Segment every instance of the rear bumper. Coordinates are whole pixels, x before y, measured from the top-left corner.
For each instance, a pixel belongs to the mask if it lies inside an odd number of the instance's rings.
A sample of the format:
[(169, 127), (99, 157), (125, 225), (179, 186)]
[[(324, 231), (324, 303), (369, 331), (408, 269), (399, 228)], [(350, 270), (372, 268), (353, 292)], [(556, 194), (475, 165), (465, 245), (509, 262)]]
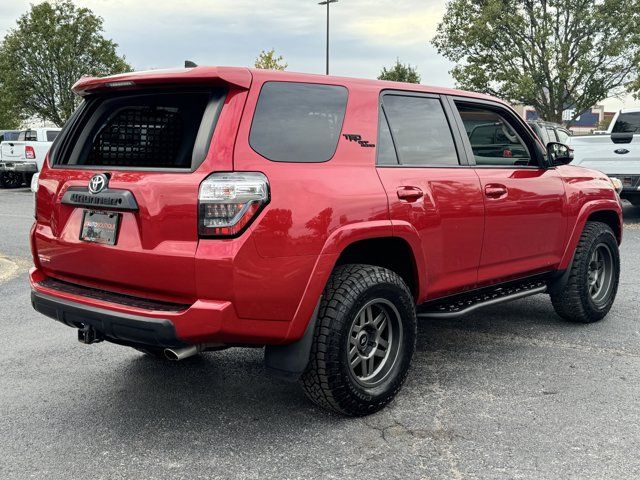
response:
[(32, 291), (32, 304), (35, 310), (51, 318), (74, 328), (90, 325), (108, 340), (118, 343), (151, 345), (165, 347), (173, 347), (196, 344), (219, 343), (234, 345), (276, 345), (285, 343), (291, 322), (239, 318), (232, 303), (227, 301), (199, 300), (181, 310), (162, 310), (142, 307), (134, 304), (117, 303), (106, 298), (91, 297), (68, 291), (52, 288), (45, 275), (38, 268), (33, 268), (30, 273), (30, 280)]
[(79, 328), (83, 326), (90, 326), (100, 333), (107, 339), (125, 343), (169, 347), (179, 347), (186, 344), (178, 339), (173, 323), (166, 319), (145, 317), (137, 315), (119, 313), (115, 314), (111, 311), (50, 296), (33, 290), (31, 294), (31, 302), (34, 309), (47, 316), (72, 327)]
[(22, 162), (4, 161), (0, 161), (0, 172), (7, 171), (23, 173), (34, 173), (38, 172), (38, 168), (36, 162)]

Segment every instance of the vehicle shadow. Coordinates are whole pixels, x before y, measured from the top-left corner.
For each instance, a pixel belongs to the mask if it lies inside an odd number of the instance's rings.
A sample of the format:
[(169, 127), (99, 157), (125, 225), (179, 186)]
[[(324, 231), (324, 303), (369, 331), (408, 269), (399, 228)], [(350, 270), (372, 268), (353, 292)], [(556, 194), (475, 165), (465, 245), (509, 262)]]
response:
[[(125, 437), (141, 432), (153, 435), (162, 435), (170, 428), (174, 437), (183, 437), (188, 443), (199, 437), (224, 437), (226, 442), (238, 443), (237, 448), (250, 448), (264, 442), (266, 437), (285, 437), (295, 442), (297, 429), (304, 430), (310, 423), (331, 428), (349, 419), (320, 410), (308, 401), (297, 384), (275, 379), (268, 374), (262, 363), (263, 349), (230, 349), (225, 351), (207, 353), (175, 363), (155, 359), (131, 352), (107, 378), (102, 379), (114, 392), (107, 397), (91, 400), (93, 414), (104, 418), (99, 422), (109, 425)], [(493, 309), (461, 319), (444, 321), (419, 320), (417, 349), (413, 367), (413, 381), (428, 383), (430, 378), (417, 373), (431, 363), (436, 352), (441, 363), (467, 349), (482, 349), (483, 345), (474, 334), (487, 331), (494, 335), (510, 335), (523, 330), (530, 336), (544, 338), (549, 328), (562, 330), (566, 328), (552, 312), (549, 305), (539, 300), (524, 300), (500, 309)], [(468, 365), (472, 368), (482, 369), (481, 365)]]

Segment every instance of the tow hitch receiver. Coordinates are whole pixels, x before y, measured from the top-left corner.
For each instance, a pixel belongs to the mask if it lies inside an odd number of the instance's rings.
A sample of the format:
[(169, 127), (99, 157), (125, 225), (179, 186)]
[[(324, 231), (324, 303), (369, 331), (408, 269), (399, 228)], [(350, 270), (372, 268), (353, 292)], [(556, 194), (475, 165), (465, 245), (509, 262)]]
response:
[(79, 342), (86, 344), (91, 344), (103, 341), (104, 339), (102, 335), (98, 332), (90, 325), (86, 325), (78, 329), (78, 338)]

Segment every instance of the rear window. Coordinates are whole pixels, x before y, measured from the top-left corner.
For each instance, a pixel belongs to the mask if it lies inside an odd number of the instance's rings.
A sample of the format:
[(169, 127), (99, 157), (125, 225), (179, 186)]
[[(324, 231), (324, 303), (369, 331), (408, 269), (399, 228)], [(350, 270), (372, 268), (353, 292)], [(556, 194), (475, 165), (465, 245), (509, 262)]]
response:
[(33, 130), (28, 130), (24, 131), (21, 131), (18, 136), (18, 140), (21, 141), (37, 141), (37, 132)]
[(100, 97), (88, 100), (76, 124), (75, 132), (69, 132), (55, 160), (56, 165), (89, 167), (136, 168), (192, 168), (203, 161), (207, 151), (219, 105), (224, 93), (217, 91), (132, 94), (115, 97)]
[(254, 116), (249, 139), (251, 147), (258, 153), (270, 160), (280, 162), (301, 162), (306, 163), (327, 161), (333, 157), (339, 140), (345, 113), (348, 94), (346, 88), (339, 86), (286, 82), (267, 82), (262, 87)]

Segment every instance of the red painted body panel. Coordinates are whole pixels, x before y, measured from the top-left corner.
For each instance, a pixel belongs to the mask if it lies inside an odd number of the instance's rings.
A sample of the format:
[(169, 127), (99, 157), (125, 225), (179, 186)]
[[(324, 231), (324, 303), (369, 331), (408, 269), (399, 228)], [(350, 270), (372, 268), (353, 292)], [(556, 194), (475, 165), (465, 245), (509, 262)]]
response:
[[(419, 239), (418, 250), (427, 278), (422, 283), (418, 302), (475, 287), (476, 283), (484, 228), (484, 206), (478, 176), (472, 168), (392, 168), (378, 168), (378, 173), (385, 187), (389, 201), (390, 215), (395, 229), (413, 229)], [(415, 200), (399, 199), (397, 193), (399, 189), (408, 186), (419, 188), (424, 196)]]
[[(136, 73), (102, 79), (82, 79), (73, 89), (84, 94), (107, 88), (106, 82), (131, 81), (138, 86), (169, 84), (229, 85), (229, 90), (205, 161), (193, 172), (158, 172), (53, 168), (45, 161), (37, 195), (37, 219), (31, 238), (35, 267), (31, 273), (32, 288), (49, 295), (118, 312), (172, 320), (179, 337), (189, 343), (216, 342), (267, 344), (289, 343), (301, 337), (340, 254), (352, 243), (371, 238), (397, 237), (405, 240), (413, 253), (417, 279), (417, 302), (540, 271), (566, 268), (588, 215), (599, 210), (613, 211), (621, 218), (620, 204), (608, 180), (602, 174), (570, 166), (551, 169), (411, 168), (375, 168), (375, 150), (341, 138), (334, 157), (326, 163), (278, 163), (267, 160), (251, 149), (248, 138), (256, 102), (264, 81), (293, 81), (346, 86), (349, 96), (342, 133), (352, 133), (376, 144), (379, 94), (383, 89), (399, 89), (436, 94), (489, 98), (465, 92), (416, 85), (235, 68), (200, 67), (183, 71)], [(241, 236), (228, 239), (199, 239), (197, 229), (197, 199), (200, 182), (214, 171), (260, 171), (270, 180), (270, 202)], [(79, 241), (82, 209), (59, 203), (69, 186), (86, 186), (93, 173), (111, 171), (110, 187), (131, 190), (141, 209), (124, 213), (117, 246), (109, 247)], [(48, 276), (125, 294), (191, 305), (182, 312), (156, 312), (79, 297), (44, 288), (37, 283)], [(398, 198), (398, 187), (420, 187), (423, 198)], [(485, 187), (507, 189), (506, 198), (486, 198)]]
[(480, 286), (506, 280), (527, 274), (555, 269), (559, 263), (566, 235), (566, 216), (564, 184), (556, 169), (534, 169), (476, 168), (483, 191), (492, 187), (504, 187), (506, 193), (498, 198), (491, 198), (484, 194), (485, 214), (485, 230), (478, 279)]

